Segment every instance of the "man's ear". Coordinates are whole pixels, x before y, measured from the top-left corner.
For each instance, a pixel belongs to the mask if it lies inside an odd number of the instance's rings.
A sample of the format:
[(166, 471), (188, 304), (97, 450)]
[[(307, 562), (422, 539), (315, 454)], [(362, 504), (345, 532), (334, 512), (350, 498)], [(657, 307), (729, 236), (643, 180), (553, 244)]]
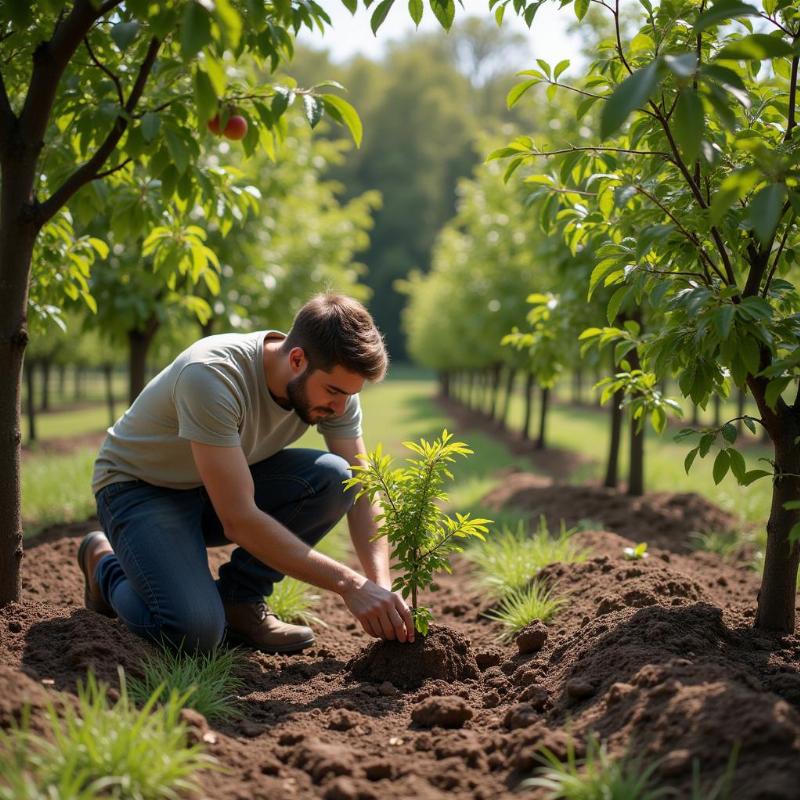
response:
[(308, 363), (304, 350), (300, 347), (295, 347), (290, 350), (288, 357), (290, 366), (293, 373), (300, 374), (305, 371)]

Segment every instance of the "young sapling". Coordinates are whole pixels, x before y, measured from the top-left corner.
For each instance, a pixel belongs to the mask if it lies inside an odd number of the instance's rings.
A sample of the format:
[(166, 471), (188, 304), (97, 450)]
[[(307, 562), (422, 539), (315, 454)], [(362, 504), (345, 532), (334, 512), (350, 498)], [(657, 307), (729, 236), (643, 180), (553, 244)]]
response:
[(458, 513), (451, 516), (443, 511), (442, 506), (449, 498), (442, 488), (445, 480), (454, 479), (449, 467), (459, 456), (466, 457), (474, 452), (463, 442), (452, 441), (453, 436), (445, 429), (440, 437), (432, 441), (404, 442), (404, 446), (416, 455), (406, 459), (406, 466), (396, 468), (394, 459), (384, 452), (380, 443), (371, 453), (362, 455), (363, 465), (353, 467), (353, 477), (344, 482), (346, 489), (356, 488), (358, 498), (366, 494), (372, 503), (377, 502), (381, 511), (376, 518), (381, 527), (377, 537), (387, 536), (395, 569), (401, 572), (391, 588), (411, 600), (411, 610), (416, 630), (423, 635), (427, 634), (432, 618), (430, 610), (418, 602), (419, 593), (432, 585), (434, 572), (452, 571), (448, 561), (449, 554), (463, 551), (463, 542), (472, 537), (484, 540), (491, 520)]

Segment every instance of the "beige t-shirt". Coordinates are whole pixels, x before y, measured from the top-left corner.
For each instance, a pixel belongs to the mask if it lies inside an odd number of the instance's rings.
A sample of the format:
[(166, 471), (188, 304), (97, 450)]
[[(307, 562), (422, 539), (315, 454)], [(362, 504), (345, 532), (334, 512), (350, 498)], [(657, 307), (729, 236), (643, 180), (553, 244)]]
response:
[[(286, 335), (275, 331), (263, 331), (250, 334), (226, 334), (207, 337), (193, 344), (150, 381), (129, 409), (109, 430), (95, 462), (92, 483), (93, 493), (112, 483), (135, 479), (159, 486), (177, 489), (190, 489), (202, 485), (191, 451), (190, 441), (220, 446), (241, 446), (248, 464), (254, 464), (273, 455), (302, 436), (308, 427), (293, 411), (286, 411), (277, 404), (268, 391), (263, 361), (263, 340), (267, 334)], [(318, 431), (334, 438), (354, 438), (361, 435), (361, 410), (358, 395), (349, 397), (342, 416), (322, 420), (317, 426)]]

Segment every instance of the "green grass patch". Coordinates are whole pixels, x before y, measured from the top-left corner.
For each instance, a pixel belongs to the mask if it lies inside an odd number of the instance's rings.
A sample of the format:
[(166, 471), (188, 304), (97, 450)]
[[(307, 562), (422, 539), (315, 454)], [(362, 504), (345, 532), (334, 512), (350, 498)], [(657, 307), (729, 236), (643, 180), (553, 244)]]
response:
[(275, 584), (271, 595), (265, 599), (273, 613), (284, 622), (295, 624), (312, 625), (325, 625), (321, 618), (312, 611), (321, 598), (310, 585), (288, 576)]
[(91, 478), (96, 451), (92, 448), (81, 448), (69, 454), (27, 455), (23, 458), (22, 473), (22, 515), (26, 537), (34, 534), (44, 526), (57, 523), (67, 523), (85, 519), (96, 512), (95, 501), (91, 491)]
[(535, 776), (522, 782), (520, 788), (536, 788), (545, 790), (547, 800), (650, 800), (673, 795), (672, 790), (652, 787), (653, 774), (658, 766), (657, 762), (645, 767), (639, 759), (632, 758), (612, 759), (608, 753), (605, 744), (599, 744), (595, 738), (589, 738), (585, 758), (577, 758), (573, 740), (568, 740), (566, 758), (563, 762), (545, 747), (539, 751), (543, 765)]
[(584, 561), (588, 556), (588, 551), (580, 547), (572, 537), (577, 529), (566, 529), (563, 521), (558, 535), (553, 536), (549, 531), (545, 519), (542, 515), (534, 532), (530, 534), (525, 523), (520, 523), (515, 527), (504, 527), (500, 532), (465, 550), (464, 555), (472, 565), (477, 575), (479, 584), (488, 596), (498, 600), (527, 586), (539, 570), (554, 562), (575, 563)]
[(93, 800), (97, 798), (136, 798), (140, 800), (157, 800), (178, 798), (197, 790), (196, 775), (201, 769), (218, 768), (214, 759), (203, 753), (200, 746), (186, 746), (186, 729), (179, 716), (187, 698), (174, 691), (159, 707), (159, 694), (152, 695), (141, 709), (137, 708), (127, 690), (124, 675), (120, 669), (121, 696), (112, 706), (107, 699), (107, 687), (89, 673), (85, 684), (79, 686), (77, 711), (67, 702), (58, 710), (52, 704), (47, 711), (49, 731), (46, 738), (31, 731), (29, 714), (8, 731), (0, 731), (0, 800), (39, 800), (43, 798), (70, 798), (76, 800)]
[(566, 603), (566, 599), (555, 595), (550, 589), (540, 582), (533, 581), (526, 586), (511, 592), (503, 597), (496, 607), (489, 611), (485, 616), (500, 623), (504, 627), (500, 637), (502, 641), (510, 641), (516, 634), (533, 621), (538, 620), (545, 622), (549, 621)]
[(245, 684), (237, 675), (243, 665), (243, 656), (239, 650), (219, 647), (207, 653), (193, 653), (162, 647), (154, 654), (147, 657), (142, 666), (143, 678), (129, 678), (130, 696), (136, 703), (145, 704), (154, 696), (161, 702), (176, 695), (183, 700), (185, 707), (194, 709), (213, 722), (225, 721), (242, 716), (234, 697)]
[[(714, 484), (712, 473), (713, 457), (697, 459), (688, 476), (684, 469), (684, 459), (690, 447), (672, 440), (678, 429), (669, 429), (660, 437), (648, 428), (646, 436), (645, 467), (645, 486), (647, 491), (694, 492), (702, 495), (725, 510), (742, 518), (745, 522), (764, 523), (769, 513), (772, 491), (771, 481), (764, 479), (745, 487), (738, 485), (730, 474), (718, 485)], [(577, 407), (553, 403), (548, 413), (547, 442), (549, 447), (560, 448), (580, 453), (588, 457), (591, 461), (577, 470), (570, 478), (570, 482), (577, 483), (587, 480), (599, 481), (603, 478), (609, 443), (609, 407), (597, 408)], [(758, 438), (745, 431), (737, 440), (737, 444), (746, 444), (743, 451), (749, 469), (764, 467), (757, 459), (772, 456), (771, 448), (758, 444)], [(523, 398), (514, 394), (510, 408), (509, 422), (513, 430), (520, 430), (523, 412)], [(620, 476), (624, 481), (628, 468), (627, 425), (620, 455)], [(537, 394), (535, 411), (538, 415), (539, 399)]]
[[(37, 443), (39, 444), (54, 440), (79, 436), (94, 433), (101, 434), (108, 428), (110, 423), (108, 411), (106, 405), (94, 405), (69, 410), (55, 411), (37, 414), (36, 423)], [(115, 409), (119, 416), (127, 408), (120, 402)], [(27, 434), (27, 424), (23, 424), (23, 428)]]

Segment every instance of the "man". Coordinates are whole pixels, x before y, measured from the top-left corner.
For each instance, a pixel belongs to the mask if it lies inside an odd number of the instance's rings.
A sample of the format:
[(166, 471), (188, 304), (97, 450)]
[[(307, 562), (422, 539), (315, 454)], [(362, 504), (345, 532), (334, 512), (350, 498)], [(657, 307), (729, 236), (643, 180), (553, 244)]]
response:
[[(407, 604), (391, 590), (387, 541), (374, 539), (377, 529), (370, 501), (344, 492), (342, 482), (364, 448), (359, 393), (366, 380), (378, 381), (384, 376), (388, 361), (383, 341), (366, 308), (351, 298), (331, 293), (316, 296), (299, 311), (288, 335), (272, 330), (251, 334), (226, 334), (202, 339), (183, 352), (152, 381), (108, 433), (95, 464), (93, 487), (104, 532), (88, 533), (78, 550), (78, 562), (85, 576), (87, 608), (119, 618), (138, 635), (192, 649), (209, 650), (227, 637), (267, 652), (294, 653), (314, 643), (310, 628), (280, 622), (264, 604), (275, 582), (288, 575), (338, 594), (367, 633), (374, 637), (412, 642), (415, 633)], [(345, 515), (364, 575), (311, 549)], [(235, 543), (237, 547), (214, 581), (208, 568), (206, 547)], [(310, 425), (317, 425), (330, 452), (285, 447), (299, 438)]]

